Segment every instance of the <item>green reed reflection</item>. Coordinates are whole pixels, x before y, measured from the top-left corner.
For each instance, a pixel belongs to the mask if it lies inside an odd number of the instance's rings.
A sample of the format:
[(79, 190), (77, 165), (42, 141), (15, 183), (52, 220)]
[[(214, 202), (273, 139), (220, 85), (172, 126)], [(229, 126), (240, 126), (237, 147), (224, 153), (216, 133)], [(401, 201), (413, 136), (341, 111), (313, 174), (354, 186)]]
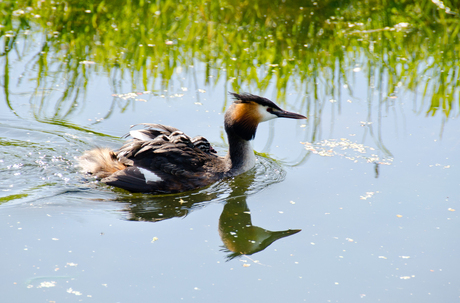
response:
[[(310, 114), (318, 114), (321, 110), (321, 103), (328, 99), (340, 100), (342, 87), (352, 92), (354, 71), (363, 70), (369, 78), (369, 97), (376, 90), (379, 94), (377, 101), (380, 106), (387, 107), (393, 103), (399, 92), (404, 87), (417, 92), (420, 97), (415, 103), (416, 111), (434, 115), (440, 110), (445, 117), (459, 114), (459, 47), (460, 17), (455, 8), (459, 7), (458, 1), (404, 1), (377, 0), (371, 1), (234, 1), (184, 0), (142, 1), (44, 1), (0, 1), (1, 23), (0, 29), (1, 43), (0, 55), (3, 59), (3, 84), (8, 105), (13, 109), (9, 96), (9, 56), (12, 51), (21, 58), (29, 53), (32, 44), (40, 43), (41, 51), (33, 56), (32, 63), (37, 81), (34, 99), (39, 103), (37, 114), (43, 108), (52, 85), (46, 77), (52, 75), (56, 82), (65, 79), (52, 119), (64, 119), (72, 113), (92, 74), (103, 71), (112, 77), (115, 93), (117, 80), (130, 76), (134, 90), (153, 90), (156, 84), (167, 87), (175, 69), (180, 66), (187, 71), (198, 61), (206, 65), (206, 81), (215, 83), (223, 77), (235, 92), (242, 86), (249, 86), (261, 91), (265, 91), (270, 83), (276, 83), (278, 97), (283, 98), (288, 88), (307, 93), (304, 102)], [(17, 37), (23, 37), (25, 44), (17, 44)]]

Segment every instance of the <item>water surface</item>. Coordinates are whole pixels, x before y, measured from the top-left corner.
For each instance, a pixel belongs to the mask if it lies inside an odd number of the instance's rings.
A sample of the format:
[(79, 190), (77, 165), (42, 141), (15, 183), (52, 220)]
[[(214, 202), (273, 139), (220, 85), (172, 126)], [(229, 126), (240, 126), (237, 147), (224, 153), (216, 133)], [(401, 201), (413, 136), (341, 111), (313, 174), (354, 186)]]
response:
[[(432, 1), (388, 7), (386, 3), (353, 4), (329, 2), (303, 5), (275, 3), (266, 6), (195, 1), (187, 1), (173, 9), (172, 2), (115, 5), (103, 2), (93, 3), (1, 3), (3, 18), (1, 30), (0, 157), (0, 267), (3, 273), (0, 288), (5, 302), (131, 302), (135, 301), (264, 302), (358, 302), (449, 302), (459, 299), (458, 225), (460, 136), (458, 76), (458, 13), (450, 3)], [(228, 91), (249, 92), (269, 98), (285, 109), (308, 115), (308, 121), (278, 120), (260, 124), (254, 144), (258, 159), (256, 168), (245, 174), (192, 192), (162, 196), (133, 194), (104, 185), (80, 172), (76, 160), (83, 151), (97, 146), (120, 147), (131, 125), (144, 122), (161, 123), (178, 128), (192, 136), (203, 135), (224, 155), (227, 143), (223, 128), (223, 112), (231, 101)]]

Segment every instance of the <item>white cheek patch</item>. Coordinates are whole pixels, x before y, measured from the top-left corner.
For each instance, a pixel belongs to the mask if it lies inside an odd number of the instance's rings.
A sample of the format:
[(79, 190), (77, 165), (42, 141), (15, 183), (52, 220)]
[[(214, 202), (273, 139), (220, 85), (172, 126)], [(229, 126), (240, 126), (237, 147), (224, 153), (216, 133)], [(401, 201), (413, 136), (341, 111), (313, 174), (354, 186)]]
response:
[(137, 139), (145, 141), (151, 140), (151, 138), (140, 131), (138, 130), (134, 130), (129, 132), (130, 136)]
[(139, 167), (138, 168), (138, 169), (144, 177), (147, 183), (148, 182), (155, 182), (162, 181), (162, 180), (159, 176), (152, 172), (146, 169)]
[(258, 110), (261, 117), (261, 121), (259, 122), (264, 122), (272, 119), (277, 118), (277, 116), (273, 114), (268, 112), (267, 109), (269, 107), (265, 106), (257, 106)]

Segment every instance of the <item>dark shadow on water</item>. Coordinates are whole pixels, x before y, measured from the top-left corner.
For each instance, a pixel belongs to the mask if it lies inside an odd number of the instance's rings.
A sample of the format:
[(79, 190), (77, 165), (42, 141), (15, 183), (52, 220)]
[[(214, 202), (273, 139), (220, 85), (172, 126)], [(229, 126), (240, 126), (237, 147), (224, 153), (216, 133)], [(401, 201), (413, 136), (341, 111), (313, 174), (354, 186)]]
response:
[(127, 220), (133, 221), (156, 222), (178, 217), (184, 217), (204, 207), (210, 203), (226, 203), (219, 219), (219, 233), (225, 247), (223, 251), (227, 253), (227, 261), (242, 255), (250, 255), (263, 250), (275, 241), (299, 232), (301, 230), (272, 231), (252, 225), (251, 216), (247, 202), (247, 197), (275, 183), (283, 181), (285, 177), (285, 173), (275, 161), (267, 158), (258, 157), (258, 165), (250, 171), (237, 177), (220, 181), (206, 188), (181, 194), (158, 196), (139, 194), (121, 194), (117, 200), (128, 205), (124, 210), (127, 214)]

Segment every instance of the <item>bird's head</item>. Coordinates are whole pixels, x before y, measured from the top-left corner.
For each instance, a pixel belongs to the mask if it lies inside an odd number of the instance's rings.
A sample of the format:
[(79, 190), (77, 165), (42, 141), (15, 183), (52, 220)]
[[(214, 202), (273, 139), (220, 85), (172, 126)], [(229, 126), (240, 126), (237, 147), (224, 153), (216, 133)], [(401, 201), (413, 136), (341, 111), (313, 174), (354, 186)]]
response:
[(295, 113), (283, 110), (270, 100), (262, 97), (250, 94), (242, 94), (230, 93), (235, 99), (232, 105), (227, 110), (225, 114), (225, 129), (227, 133), (233, 133), (245, 140), (252, 140), (255, 136), (258, 124), (262, 122), (277, 118), (307, 119), (305, 116)]

